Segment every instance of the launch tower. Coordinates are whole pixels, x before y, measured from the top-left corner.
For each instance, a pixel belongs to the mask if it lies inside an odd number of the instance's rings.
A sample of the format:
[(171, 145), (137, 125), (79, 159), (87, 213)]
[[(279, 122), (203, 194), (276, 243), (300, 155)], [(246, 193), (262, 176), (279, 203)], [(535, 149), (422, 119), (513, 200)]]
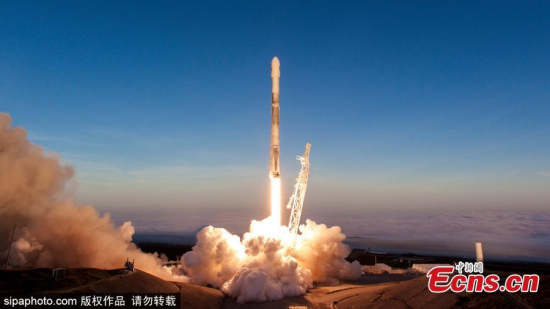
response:
[(307, 142), (306, 146), (305, 151), (303, 156), (298, 156), (297, 158), (301, 163), (301, 170), (298, 177), (294, 188), (294, 192), (289, 201), (287, 205), (287, 209), (291, 209), (290, 218), (288, 228), (291, 233), (296, 237), (298, 230), (299, 225), (306, 191), (307, 187), (309, 170), (310, 165), (309, 158), (311, 144)]

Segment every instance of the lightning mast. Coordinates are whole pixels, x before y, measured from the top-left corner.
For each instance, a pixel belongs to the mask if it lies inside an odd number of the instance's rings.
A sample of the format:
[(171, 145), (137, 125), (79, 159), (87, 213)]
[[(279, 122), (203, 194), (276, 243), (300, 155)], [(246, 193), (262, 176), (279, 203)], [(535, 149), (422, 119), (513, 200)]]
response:
[(297, 158), (301, 164), (301, 169), (295, 185), (293, 194), (290, 199), (287, 205), (287, 209), (291, 209), (291, 213), (288, 228), (295, 238), (297, 234), (303, 207), (304, 200), (307, 187), (309, 170), (310, 165), (309, 158), (311, 144), (307, 142), (306, 146), (305, 151), (303, 156), (298, 156)]

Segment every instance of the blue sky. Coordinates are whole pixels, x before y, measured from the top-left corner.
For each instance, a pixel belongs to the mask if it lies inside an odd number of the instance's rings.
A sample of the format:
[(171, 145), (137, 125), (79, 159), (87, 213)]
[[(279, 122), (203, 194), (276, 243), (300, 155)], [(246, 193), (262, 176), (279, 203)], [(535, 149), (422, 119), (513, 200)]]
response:
[(161, 2), (125, 1), (14, 1), (3, 3), (0, 13), (0, 111), (10, 113), (16, 125), (25, 126), (32, 141), (60, 154), (66, 163), (75, 165), (78, 200), (115, 213), (152, 208), (189, 213), (230, 209), (268, 209), (268, 159), (270, 120), (270, 63), (273, 55), (281, 59), (281, 131), (282, 173), (285, 195), (289, 194), (300, 167), (294, 156), (302, 153), (306, 142), (312, 142), (310, 183), (305, 203), (317, 208), (367, 212), (383, 209), (433, 210), (481, 209), (550, 210), (550, 189), (550, 3), (542, 1), (393, 1), (321, 2), (165, 1)]

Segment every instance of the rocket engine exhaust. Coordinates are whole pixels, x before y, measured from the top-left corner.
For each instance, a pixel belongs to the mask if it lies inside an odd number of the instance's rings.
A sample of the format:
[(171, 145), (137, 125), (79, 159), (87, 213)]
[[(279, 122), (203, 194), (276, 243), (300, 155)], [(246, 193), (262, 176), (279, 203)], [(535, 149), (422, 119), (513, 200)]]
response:
[(273, 221), (277, 226), (281, 224), (281, 183), (280, 178), (272, 178), (270, 179), (271, 183), (271, 216)]
[(272, 117), (271, 126), (270, 161), (269, 176), (271, 180), (271, 215), (273, 222), (277, 225), (281, 225), (281, 194), (280, 171), (280, 139), (279, 116), (280, 109), (279, 108), (279, 89), (280, 67), (280, 63), (278, 58), (274, 57), (271, 63), (272, 93), (271, 113)]

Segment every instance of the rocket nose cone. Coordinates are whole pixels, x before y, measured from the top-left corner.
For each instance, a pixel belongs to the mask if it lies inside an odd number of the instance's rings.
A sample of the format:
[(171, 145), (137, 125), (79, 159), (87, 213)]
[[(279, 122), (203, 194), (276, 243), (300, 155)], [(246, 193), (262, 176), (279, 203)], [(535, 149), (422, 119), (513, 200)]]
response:
[(280, 63), (278, 58), (276, 57), (274, 57), (271, 63), (271, 71), (272, 78), (279, 78), (280, 76)]
[(272, 68), (279, 68), (280, 66), (280, 62), (278, 58), (276, 57), (275, 56), (272, 60), (271, 65)]

